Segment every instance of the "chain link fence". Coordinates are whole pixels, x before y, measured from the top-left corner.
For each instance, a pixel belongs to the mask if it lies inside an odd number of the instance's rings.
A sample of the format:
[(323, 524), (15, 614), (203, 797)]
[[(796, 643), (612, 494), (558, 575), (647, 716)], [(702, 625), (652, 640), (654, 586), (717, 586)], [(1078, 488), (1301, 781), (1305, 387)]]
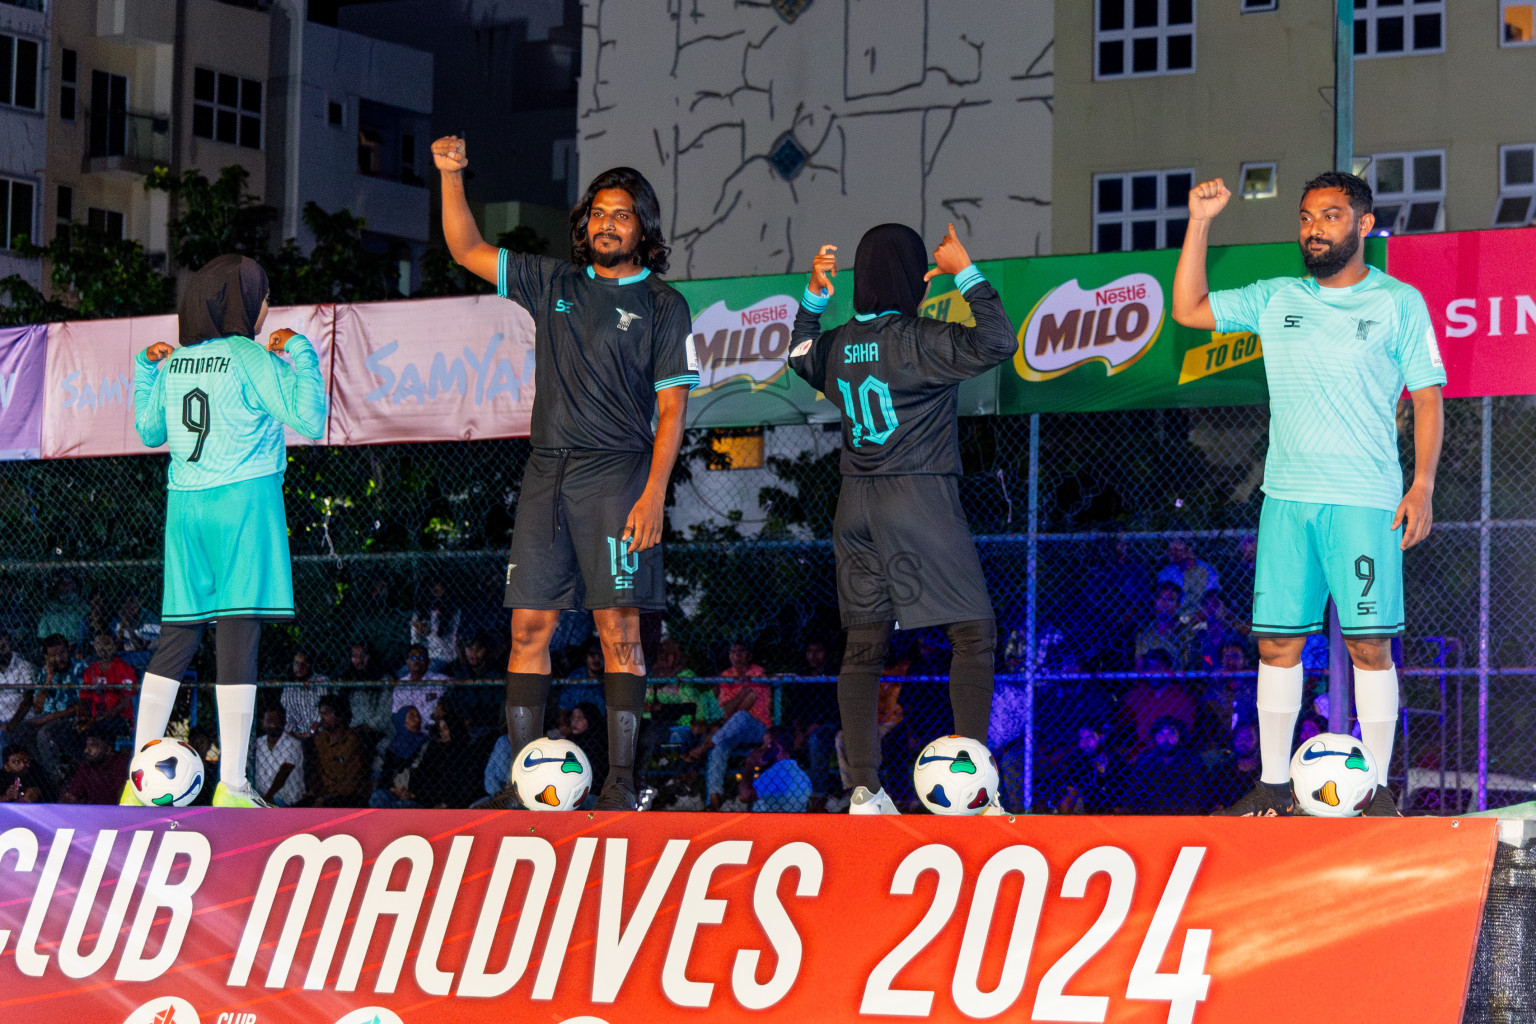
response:
[[(1264, 407), (969, 418), (960, 427), (965, 474), (960, 487), (997, 610), (999, 639), (992, 736), (1008, 809), (1066, 813), (1203, 813), (1240, 795), (1257, 775), (1253, 647), (1247, 635), (1267, 421)], [(284, 800), (365, 804), (392, 789), (391, 744), (402, 704), (442, 705), (450, 726), (430, 762), (437, 778), (417, 802), (460, 806), (482, 796), (500, 725), (507, 622), (500, 595), (527, 442), (291, 449), (286, 488), (299, 618), (264, 633), (262, 708), (282, 708), (307, 760), (302, 785), (285, 784)], [(670, 494), (668, 610), (645, 623), (653, 702), (644, 763), (660, 809), (750, 804), (753, 778), (777, 758), (793, 759), (804, 772), (810, 810), (845, 806), (834, 680), (842, 646), (830, 534), (838, 487), (836, 433), (817, 426), (690, 434)], [(1406, 556), (1408, 633), (1396, 650), (1404, 672), (1402, 731), (1390, 773), (1409, 813), (1452, 813), (1536, 797), (1536, 613), (1527, 597), (1536, 576), (1536, 405), (1524, 397), (1449, 401), (1432, 537)], [(8, 463), (0, 481), (0, 628), (15, 648), (0, 676), (0, 729), (32, 755), (46, 797), (63, 791), (90, 727), (126, 735), (76, 692), (100, 631), (140, 673), (158, 629), (164, 457)], [(932, 629), (896, 637), (880, 699), (884, 783), (899, 802), (915, 805), (909, 767), (923, 743), (948, 729), (946, 638)], [(550, 727), (600, 750), (602, 665), (589, 618), (568, 613), (556, 633)], [(1346, 655), (1321, 635), (1305, 652), (1309, 696), (1299, 731), (1350, 727)], [(763, 669), (762, 722), (778, 729), (722, 733), (725, 783), (706, 767), (720, 717), (720, 673), (732, 664)], [(216, 749), (209, 650), (203, 651), (174, 730)], [(333, 692), (353, 763), (338, 776), (334, 735), (316, 730), (321, 695)], [(69, 676), (40, 676), (45, 635), (64, 634), (77, 660)], [(253, 763), (265, 776), (276, 741), (258, 736)], [(1405, 466), (1414, 458), (1408, 407), (1400, 422)]]

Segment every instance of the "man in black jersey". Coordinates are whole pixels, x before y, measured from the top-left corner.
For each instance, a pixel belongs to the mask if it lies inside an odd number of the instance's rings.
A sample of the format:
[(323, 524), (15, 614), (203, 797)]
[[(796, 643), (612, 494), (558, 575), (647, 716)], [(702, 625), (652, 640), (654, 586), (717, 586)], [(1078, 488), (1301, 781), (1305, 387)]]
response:
[[(879, 782), (880, 749), (877, 718), (879, 678), (892, 630), (943, 625), (951, 641), (950, 700), (957, 733), (986, 742), (993, 684), (994, 614), (977, 554), (958, 496), (957, 386), (1009, 358), (1016, 349), (1015, 333), (997, 294), (973, 264), (952, 228), (933, 254), (937, 269), (928, 272), (925, 248), (915, 230), (889, 223), (866, 232), (855, 257), (854, 320), (823, 334), (820, 324), (836, 272), (835, 246), (822, 246), (795, 322), (789, 365), (842, 411), (842, 480), (834, 526), (839, 606), (849, 641), (837, 685), (844, 740), (854, 788), (850, 814), (899, 813)], [(972, 309), (975, 327), (916, 316), (928, 279), (949, 273)]]
[[(639, 612), (664, 607), (661, 538), (665, 489), (683, 437), (688, 391), (699, 382), (688, 307), (681, 295), (654, 275), (665, 271), (668, 257), (655, 193), (642, 175), (627, 167), (598, 174), (571, 215), (571, 260), (511, 253), (483, 242), (465, 198), (462, 173), (467, 164), (464, 140), (448, 136), (433, 143), (434, 160), (442, 175), (444, 236), (455, 261), (498, 287), (498, 294), (525, 307), (535, 319), (536, 390), (531, 431), (533, 450), (523, 477), (507, 572), (504, 604), (511, 609), (511, 646), (506, 683), (506, 722), (514, 756), (543, 733), (544, 708), (551, 679), (549, 643), (563, 608), (592, 610), (604, 653), (610, 769), (596, 804), (599, 809), (633, 809), (636, 805), (633, 773), (646, 673), (640, 642)], [(658, 425), (653, 435), (650, 421), (659, 408)]]

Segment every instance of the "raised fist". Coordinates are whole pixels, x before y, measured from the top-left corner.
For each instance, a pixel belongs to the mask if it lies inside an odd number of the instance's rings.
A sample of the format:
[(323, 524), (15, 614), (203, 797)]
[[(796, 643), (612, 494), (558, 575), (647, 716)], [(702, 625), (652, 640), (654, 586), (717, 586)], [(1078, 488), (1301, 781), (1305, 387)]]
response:
[(1196, 185), (1189, 193), (1189, 209), (1192, 220), (1210, 221), (1224, 209), (1232, 194), (1220, 177)]
[(467, 166), (465, 140), (457, 136), (446, 136), (433, 142), (431, 148), (436, 167), (443, 172), (462, 172)]
[(298, 334), (294, 331), (286, 328), (281, 328), (271, 333), (269, 343), (267, 347), (268, 351), (276, 353), (284, 351), (287, 341)]
[(166, 343), (161, 342), (152, 344), (147, 348), (145, 353), (148, 360), (152, 362), (157, 362), (172, 355), (174, 351), (173, 347)]

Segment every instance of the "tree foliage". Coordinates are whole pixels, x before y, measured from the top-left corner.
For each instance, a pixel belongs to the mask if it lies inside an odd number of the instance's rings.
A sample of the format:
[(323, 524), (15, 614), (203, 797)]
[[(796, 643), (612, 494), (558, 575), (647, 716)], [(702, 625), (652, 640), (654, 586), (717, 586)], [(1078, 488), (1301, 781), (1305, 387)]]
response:
[(177, 202), (179, 213), (170, 220), (172, 257), (179, 266), (196, 271), (220, 254), (237, 253), (263, 260), (271, 249), (271, 228), (277, 217), (277, 210), (246, 190), (249, 173), (243, 166), (231, 165), (222, 169), (216, 180), (210, 182), (199, 170), (187, 170), (177, 179), (164, 167), (156, 168), (146, 179), (144, 189), (168, 192)]
[(53, 296), (47, 297), (17, 274), (0, 280), (0, 291), (8, 300), (0, 310), (0, 322), (9, 325), (76, 319), (92, 319), (155, 315), (172, 311), (174, 304), (174, 282), (155, 268), (141, 245), (136, 241), (113, 238), (81, 225), (75, 225), (46, 246), (25, 243), (17, 248), (23, 258), (41, 258), (48, 261)]

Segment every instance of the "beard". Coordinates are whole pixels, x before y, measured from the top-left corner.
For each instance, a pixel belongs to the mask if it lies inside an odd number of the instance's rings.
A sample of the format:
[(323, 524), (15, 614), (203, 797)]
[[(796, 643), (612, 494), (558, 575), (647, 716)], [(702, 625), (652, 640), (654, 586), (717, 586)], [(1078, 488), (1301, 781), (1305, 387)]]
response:
[(637, 262), (638, 240), (632, 245), (607, 251), (599, 250), (595, 244), (598, 237), (607, 237), (612, 238), (616, 236), (593, 236), (592, 255), (594, 264), (606, 268), (610, 268), (631, 262)]
[(1343, 270), (1359, 250), (1360, 242), (1358, 235), (1352, 232), (1342, 241), (1329, 244), (1327, 248), (1314, 252), (1305, 243), (1301, 245), (1301, 252), (1305, 268), (1318, 279), (1331, 278)]

